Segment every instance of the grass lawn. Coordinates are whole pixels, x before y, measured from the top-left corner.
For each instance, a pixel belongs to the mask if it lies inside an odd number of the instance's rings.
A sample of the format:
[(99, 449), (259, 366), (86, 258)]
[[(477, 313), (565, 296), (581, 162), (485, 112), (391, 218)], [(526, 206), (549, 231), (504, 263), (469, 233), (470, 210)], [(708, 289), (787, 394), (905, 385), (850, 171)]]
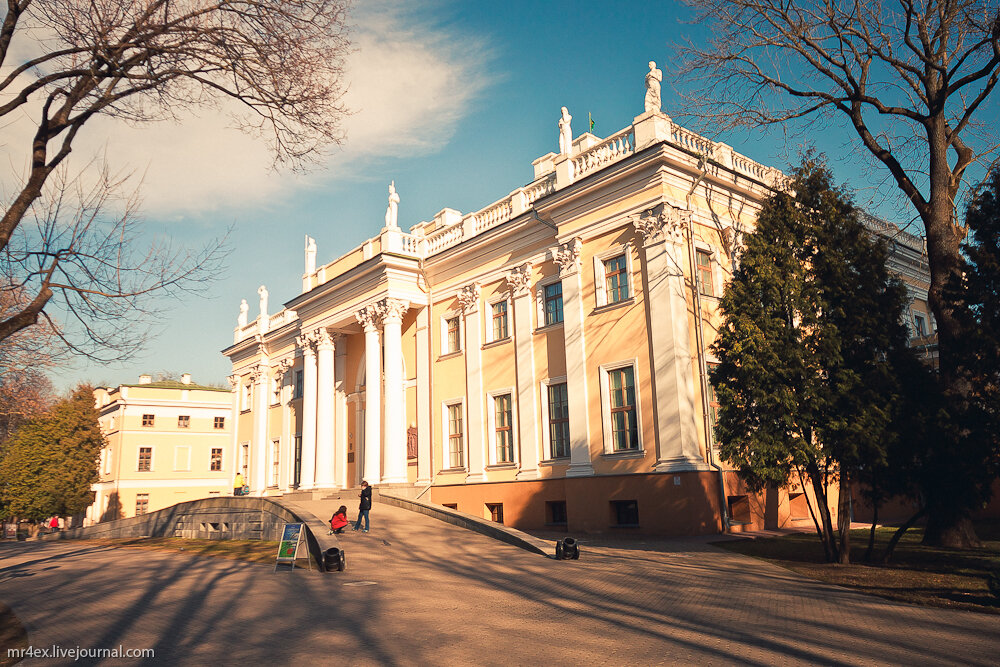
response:
[[(98, 544), (117, 547), (173, 551), (182, 551), (193, 554), (262, 563), (274, 564), (279, 543), (275, 541), (239, 540), (217, 540), (167, 537), (158, 538), (136, 538), (94, 539), (86, 540), (86, 544)], [(304, 546), (300, 546), (299, 556), (304, 553)]]
[[(923, 537), (923, 528), (911, 528), (897, 546), (890, 564), (886, 566), (862, 564), (870, 533), (867, 529), (851, 530), (851, 565), (825, 563), (822, 547), (816, 534), (798, 534), (774, 538), (731, 540), (714, 543), (718, 547), (767, 560), (808, 577), (890, 599), (911, 603), (1000, 614), (1000, 600), (992, 596), (987, 585), (987, 577), (990, 571), (1000, 571), (1000, 521), (982, 521), (976, 523), (976, 532), (984, 544), (982, 549), (964, 550), (930, 547), (919, 544)], [(881, 528), (877, 530), (875, 558), (879, 557), (894, 532), (895, 528)]]

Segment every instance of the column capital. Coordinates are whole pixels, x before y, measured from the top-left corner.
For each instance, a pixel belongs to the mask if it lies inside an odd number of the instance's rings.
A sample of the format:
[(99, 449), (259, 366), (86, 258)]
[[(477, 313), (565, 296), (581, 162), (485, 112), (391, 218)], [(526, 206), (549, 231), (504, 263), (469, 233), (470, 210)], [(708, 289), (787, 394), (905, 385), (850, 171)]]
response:
[(252, 382), (258, 382), (267, 377), (269, 367), (266, 363), (259, 363), (251, 368), (250, 377)]
[(506, 276), (507, 281), (511, 289), (512, 297), (516, 297), (528, 294), (530, 290), (530, 282), (532, 265), (528, 262), (526, 262), (511, 271)]
[(379, 309), (381, 313), (383, 325), (388, 321), (396, 323), (401, 323), (403, 317), (409, 308), (409, 302), (400, 299), (386, 298), (378, 303)]
[(359, 310), (355, 313), (355, 318), (362, 326), (365, 333), (370, 333), (378, 330), (378, 326), (381, 318), (380, 314), (380, 310), (376, 304), (371, 304)]
[(240, 376), (234, 374), (227, 376), (227, 380), (232, 389), (236, 389), (240, 383)]
[(333, 336), (326, 327), (321, 327), (314, 331), (317, 350), (330, 350), (334, 349), (334, 340)]
[(574, 238), (572, 240), (555, 247), (550, 250), (554, 259), (560, 266), (559, 278), (565, 278), (576, 274), (580, 271), (581, 260), (580, 256), (582, 248), (582, 242), (580, 238)]
[(674, 244), (682, 244), (684, 240), (684, 233), (691, 215), (690, 211), (677, 208), (666, 202), (651, 209), (648, 209), (641, 214), (633, 215), (629, 219), (641, 237), (643, 246), (648, 247), (665, 239)]
[(302, 350), (304, 355), (312, 356), (315, 352), (314, 347), (317, 341), (317, 335), (315, 331), (310, 332), (305, 332), (295, 337), (296, 345)]
[(285, 358), (278, 362), (275, 368), (276, 374), (278, 378), (282, 378), (291, 369), (294, 364), (293, 360), (289, 358)]
[(459, 291), (458, 298), (461, 304), (463, 311), (467, 316), (478, 311), (479, 300), (481, 288), (480, 283), (472, 283), (465, 286)]

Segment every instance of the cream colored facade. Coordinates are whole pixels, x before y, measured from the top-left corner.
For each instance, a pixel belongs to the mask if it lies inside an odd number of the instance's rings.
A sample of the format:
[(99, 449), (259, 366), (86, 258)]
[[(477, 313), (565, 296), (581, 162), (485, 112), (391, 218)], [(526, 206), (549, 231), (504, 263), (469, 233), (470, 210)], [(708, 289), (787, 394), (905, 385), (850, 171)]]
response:
[(655, 109), (636, 117), (630, 126), (604, 139), (585, 132), (561, 153), (535, 159), (533, 181), (471, 215), (448, 209), (404, 232), (396, 226), (392, 203), (382, 232), (330, 263), (316, 267), (316, 246), (307, 238), (302, 292), (269, 315), (264, 290), (259, 318), (247, 323), (245, 309), (228, 349), (239, 406), (235, 440), (241, 460), (247, 460), (252, 494), (354, 487), (363, 479), (380, 486), (412, 485), (433, 501), (519, 527), (598, 532), (617, 529), (676, 534), (719, 532), (728, 515), (751, 526), (782, 525), (807, 518), (801, 489), (786, 489), (774, 497), (752, 496), (718, 461), (708, 439), (712, 407), (706, 379), (710, 345), (719, 321), (718, 302), (742, 234), (752, 228), (761, 201), (784, 175), (689, 131)]
[(141, 376), (139, 383), (123, 385), (113, 388), (96, 388), (94, 392), (101, 428), (107, 443), (101, 453), (99, 463), (99, 480), (93, 487), (96, 502), (87, 510), (86, 524), (131, 516), (164, 508), (180, 502), (218, 495), (232, 495), (236, 464), (232, 435), (232, 417), (234, 413), (234, 394), (230, 391), (191, 383), (190, 376), (185, 374), (181, 381), (150, 382), (150, 376)]

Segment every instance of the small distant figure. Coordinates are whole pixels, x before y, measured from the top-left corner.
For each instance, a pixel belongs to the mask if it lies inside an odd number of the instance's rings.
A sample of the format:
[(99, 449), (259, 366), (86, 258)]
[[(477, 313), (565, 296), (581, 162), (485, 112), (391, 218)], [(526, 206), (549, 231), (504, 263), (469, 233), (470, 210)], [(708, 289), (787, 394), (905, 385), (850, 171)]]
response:
[(248, 322), (248, 317), (249, 307), (246, 299), (242, 299), (240, 306), (238, 320), (238, 328), (245, 328)]
[(234, 481), (233, 485), (234, 491), (233, 496), (239, 496), (243, 495), (244, 479), (241, 472), (237, 472)]
[(559, 132), (559, 148), (561, 154), (570, 154), (572, 146), (572, 136), (571, 123), (572, 117), (569, 113), (566, 106), (561, 107), (561, 116), (558, 122)]
[(398, 205), (400, 201), (400, 197), (396, 192), (394, 185), (394, 180), (389, 184), (388, 205), (385, 217), (385, 224), (386, 228), (391, 229), (398, 227)]
[(54, 533), (59, 531), (59, 520), (57, 516), (53, 515), (49, 522), (50, 531)]
[(363, 532), (369, 532), (369, 514), (372, 503), (372, 489), (366, 481), (361, 481), (362, 490), (359, 496), (360, 500), (359, 507), (359, 514), (352, 530), (357, 531), (361, 526), (362, 520), (364, 520), (364, 527)]
[(654, 111), (661, 112), (661, 92), (660, 83), (662, 80), (662, 74), (661, 70), (657, 69), (655, 61), (648, 61), (649, 71), (646, 75), (645, 79), (647, 92), (645, 96), (644, 107), (646, 112)]
[(330, 520), (330, 530), (328, 534), (342, 534), (344, 529), (348, 524), (349, 522), (347, 518), (347, 507), (342, 505), (333, 515)]

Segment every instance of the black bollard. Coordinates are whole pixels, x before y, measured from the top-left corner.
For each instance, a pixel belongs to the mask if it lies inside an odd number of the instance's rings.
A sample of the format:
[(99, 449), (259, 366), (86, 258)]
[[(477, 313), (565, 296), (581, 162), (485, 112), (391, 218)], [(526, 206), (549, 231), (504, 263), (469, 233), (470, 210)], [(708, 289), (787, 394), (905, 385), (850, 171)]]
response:
[(577, 540), (570, 537), (568, 537), (556, 543), (555, 554), (556, 560), (571, 559), (579, 559), (579, 545)]
[(336, 547), (332, 547), (327, 549), (324, 555), (324, 564), (325, 570), (329, 572), (334, 570), (342, 572), (346, 566), (346, 561), (344, 553), (342, 550)]

